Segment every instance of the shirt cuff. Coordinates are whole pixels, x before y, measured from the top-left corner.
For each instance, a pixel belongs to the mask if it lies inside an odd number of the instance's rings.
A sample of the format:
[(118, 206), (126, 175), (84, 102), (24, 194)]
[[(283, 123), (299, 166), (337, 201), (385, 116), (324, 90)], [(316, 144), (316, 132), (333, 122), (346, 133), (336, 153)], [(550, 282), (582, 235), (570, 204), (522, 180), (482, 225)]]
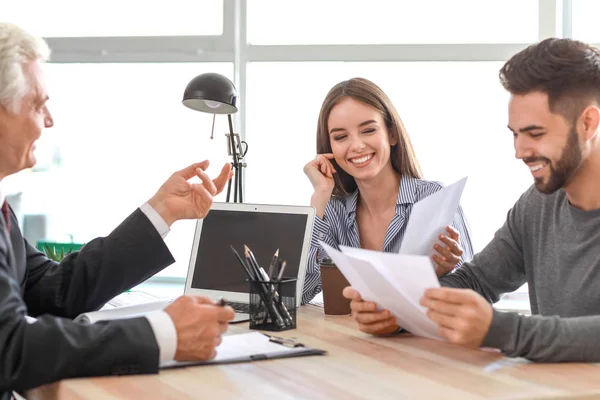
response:
[(159, 362), (161, 363), (172, 360), (174, 359), (177, 347), (177, 332), (174, 324), (170, 316), (165, 311), (157, 311), (145, 315), (152, 329), (159, 347)]
[(324, 239), (329, 230), (329, 224), (324, 220), (317, 216), (314, 218), (313, 233), (311, 240), (311, 244), (316, 247), (320, 247), (319, 241)]
[(160, 215), (150, 204), (146, 202), (139, 208), (148, 218), (163, 239), (166, 237), (170, 230), (168, 225)]

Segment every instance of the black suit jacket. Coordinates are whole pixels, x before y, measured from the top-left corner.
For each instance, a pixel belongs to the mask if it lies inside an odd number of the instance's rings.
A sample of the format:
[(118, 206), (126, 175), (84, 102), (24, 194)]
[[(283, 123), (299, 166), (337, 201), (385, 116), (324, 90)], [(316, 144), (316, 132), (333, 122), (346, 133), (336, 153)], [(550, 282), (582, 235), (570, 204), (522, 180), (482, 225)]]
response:
[[(22, 391), (50, 382), (73, 377), (151, 373), (157, 373), (159, 362), (159, 349), (150, 325), (145, 318), (100, 322), (90, 325), (75, 323), (71, 320), (81, 313), (101, 308), (108, 300), (148, 278), (174, 261), (172, 256), (156, 229), (140, 209), (133, 213), (107, 237), (95, 239), (87, 244), (78, 252), (68, 255), (60, 264), (52, 261), (32, 246), (23, 238), (14, 215), (11, 210), (11, 230), (8, 238), (3, 216), (0, 212), (0, 399), (8, 398), (10, 390)], [(36, 323), (27, 323), (25, 315), (37, 317)]]

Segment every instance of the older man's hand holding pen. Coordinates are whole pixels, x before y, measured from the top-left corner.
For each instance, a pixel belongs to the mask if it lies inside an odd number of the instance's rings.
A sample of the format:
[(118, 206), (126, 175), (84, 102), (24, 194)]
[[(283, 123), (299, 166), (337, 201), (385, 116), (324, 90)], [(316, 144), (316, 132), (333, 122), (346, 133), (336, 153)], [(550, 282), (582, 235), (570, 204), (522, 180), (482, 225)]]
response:
[(221, 342), (223, 333), (227, 331), (229, 321), (233, 320), (235, 313), (231, 307), (220, 304), (216, 304), (211, 300), (205, 297), (183, 296), (177, 299), (164, 310), (171, 317), (177, 333), (177, 347), (174, 360), (181, 361), (210, 360), (216, 356), (216, 348)]

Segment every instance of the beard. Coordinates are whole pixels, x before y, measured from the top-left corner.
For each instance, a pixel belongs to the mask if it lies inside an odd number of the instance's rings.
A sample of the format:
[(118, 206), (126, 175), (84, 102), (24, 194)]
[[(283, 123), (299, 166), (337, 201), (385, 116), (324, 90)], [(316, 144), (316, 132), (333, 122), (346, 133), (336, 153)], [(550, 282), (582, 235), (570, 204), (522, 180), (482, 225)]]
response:
[(555, 163), (546, 158), (542, 157), (529, 158), (523, 161), (528, 163), (538, 161), (547, 161), (550, 172), (547, 182), (544, 183), (543, 177), (535, 178), (534, 183), (538, 191), (544, 194), (551, 194), (564, 187), (572, 178), (580, 167), (582, 160), (582, 151), (579, 144), (579, 141), (575, 126), (572, 126), (567, 142), (562, 152), (561, 158)]

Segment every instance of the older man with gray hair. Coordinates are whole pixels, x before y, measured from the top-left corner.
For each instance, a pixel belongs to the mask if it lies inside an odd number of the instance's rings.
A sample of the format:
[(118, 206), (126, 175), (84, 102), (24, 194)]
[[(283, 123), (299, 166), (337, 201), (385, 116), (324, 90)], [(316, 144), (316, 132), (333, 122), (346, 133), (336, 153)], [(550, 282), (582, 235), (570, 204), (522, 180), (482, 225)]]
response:
[[(220, 193), (232, 174), (230, 164), (226, 164), (217, 178), (212, 181), (205, 172), (209, 161), (197, 163), (174, 173), (153, 196), (106, 237), (93, 239), (78, 252), (69, 254), (62, 262), (56, 263), (38, 251), (24, 239), (2, 191), (1, 179), (35, 165), (35, 144), (44, 129), (53, 127), (53, 119), (47, 105), (48, 97), (44, 80), (43, 65), (50, 53), (45, 41), (12, 24), (0, 23), (0, 203), (2, 211), (0, 215), (0, 400), (10, 398), (10, 391), (21, 391), (64, 378), (122, 374), (157, 373), (160, 361), (209, 359), (217, 355), (215, 350), (234, 315), (232, 308), (216, 306), (209, 298), (180, 297), (164, 310), (143, 317), (84, 324), (71, 321), (80, 313), (98, 309), (114, 296), (142, 282), (174, 261), (163, 240), (175, 220), (203, 218), (209, 211), (215, 195)], [(202, 183), (193, 184), (187, 181), (197, 175)], [(37, 317), (29, 323), (28, 317)]]

